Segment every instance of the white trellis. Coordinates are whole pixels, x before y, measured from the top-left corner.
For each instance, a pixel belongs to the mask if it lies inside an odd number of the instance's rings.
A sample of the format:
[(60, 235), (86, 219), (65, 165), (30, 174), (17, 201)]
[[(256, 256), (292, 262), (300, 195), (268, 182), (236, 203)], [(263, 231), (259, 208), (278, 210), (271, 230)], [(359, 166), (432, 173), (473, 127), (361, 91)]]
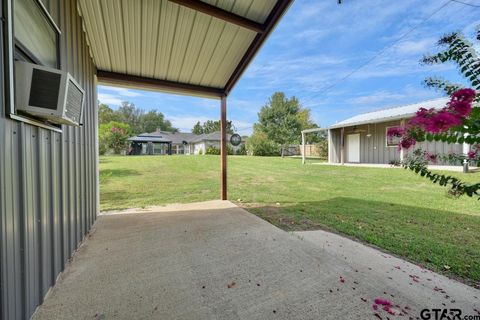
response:
[(302, 146), (301, 144), (302, 150), (302, 164), (305, 164), (305, 160), (306, 156), (305, 157), (306, 152), (305, 141), (305, 135), (309, 133), (314, 133), (318, 132), (327, 131), (330, 129), (326, 128), (312, 128), (310, 129), (306, 129), (301, 131), (302, 139)]

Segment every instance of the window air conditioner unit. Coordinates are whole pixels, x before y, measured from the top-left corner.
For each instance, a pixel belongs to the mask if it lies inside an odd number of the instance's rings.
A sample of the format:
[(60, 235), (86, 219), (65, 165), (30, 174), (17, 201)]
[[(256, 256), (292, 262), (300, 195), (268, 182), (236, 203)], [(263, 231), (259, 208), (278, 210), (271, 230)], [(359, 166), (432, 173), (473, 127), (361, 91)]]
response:
[(47, 120), (53, 123), (79, 126), (82, 122), (85, 94), (84, 90), (81, 87), (69, 73), (52, 68), (24, 62), (20, 61), (15, 61), (15, 67), (16, 99), (15, 103), (16, 109)]

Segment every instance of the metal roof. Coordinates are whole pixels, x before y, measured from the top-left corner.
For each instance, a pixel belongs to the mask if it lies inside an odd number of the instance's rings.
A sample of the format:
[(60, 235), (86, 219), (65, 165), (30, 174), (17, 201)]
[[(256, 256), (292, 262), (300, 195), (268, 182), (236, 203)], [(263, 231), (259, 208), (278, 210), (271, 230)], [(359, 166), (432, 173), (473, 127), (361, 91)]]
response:
[(197, 95), (218, 96), (227, 95), (270, 32), (293, 0), (203, 0), (78, 0), (78, 10), (83, 19), (83, 23), (91, 53), (97, 67), (100, 82), (119, 85), (158, 88), (163, 86), (163, 90), (195, 94), (192, 88), (197, 90)]
[(196, 137), (197, 137), (197, 135), (192, 133), (188, 133), (178, 132), (174, 133), (166, 131), (162, 131), (158, 130), (157, 131), (150, 133), (143, 133), (138, 136), (141, 137), (160, 137), (173, 143), (178, 144), (176, 143), (181, 143), (184, 141), (188, 141)]
[[(197, 142), (206, 141), (220, 141), (221, 139), (221, 133), (218, 131), (207, 134), (197, 135), (190, 140), (189, 142), (193, 143)], [(229, 141), (231, 135), (229, 134), (226, 135), (226, 140)]]
[[(221, 134), (219, 131), (207, 134), (201, 134), (199, 135), (191, 133), (185, 133), (179, 132), (175, 133), (164, 131), (155, 131), (157, 132), (139, 134), (138, 136), (131, 137), (127, 140), (131, 141), (144, 142), (163, 142), (167, 143), (180, 144), (184, 142), (190, 143), (194, 143), (204, 141), (221, 141)], [(227, 140), (229, 140), (231, 135), (227, 134)]]
[(330, 129), (338, 128), (371, 123), (376, 123), (397, 120), (413, 117), (418, 110), (422, 107), (428, 109), (432, 108), (439, 109), (443, 108), (449, 100), (448, 98), (440, 98), (438, 99), (430, 100), (418, 103), (384, 109), (362, 114), (352, 117), (342, 121), (330, 126)]
[(143, 142), (151, 142), (165, 143), (169, 143), (173, 142), (169, 140), (162, 137), (144, 136), (136, 136), (128, 138), (128, 141)]

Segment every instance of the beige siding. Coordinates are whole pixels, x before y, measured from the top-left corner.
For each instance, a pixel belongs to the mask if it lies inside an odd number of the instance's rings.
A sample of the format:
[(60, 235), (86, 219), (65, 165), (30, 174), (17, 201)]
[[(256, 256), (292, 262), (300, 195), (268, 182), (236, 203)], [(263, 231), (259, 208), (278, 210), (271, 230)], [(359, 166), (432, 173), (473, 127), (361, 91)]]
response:
[(53, 131), (10, 119), (4, 115), (5, 104), (0, 100), (2, 110), (0, 116), (0, 157), (1, 257), (0, 261), (2, 289), (2, 309), (0, 313), (2, 319), (28, 319), (54, 282), (59, 274), (94, 222), (97, 214), (97, 167), (96, 144), (97, 130), (96, 89), (94, 81), (95, 68), (90, 58), (80, 19), (77, 13), (76, 0), (43, 0), (52, 17), (61, 30), (61, 68), (70, 72), (86, 91), (86, 102), (84, 116), (84, 126), (79, 128), (63, 126), (62, 133)]

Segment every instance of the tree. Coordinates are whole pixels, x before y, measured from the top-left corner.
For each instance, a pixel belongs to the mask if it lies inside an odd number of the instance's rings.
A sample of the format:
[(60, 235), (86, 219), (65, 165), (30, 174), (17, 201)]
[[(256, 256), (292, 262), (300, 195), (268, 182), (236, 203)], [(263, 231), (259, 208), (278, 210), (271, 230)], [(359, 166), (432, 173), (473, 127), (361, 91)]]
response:
[[(216, 120), (208, 120), (202, 124), (198, 121), (194, 126), (192, 129), (192, 133), (199, 134), (207, 134), (215, 132), (221, 131), (221, 124), (220, 120), (214, 121)], [(226, 125), (227, 133), (232, 135), (235, 131), (232, 121), (227, 121)]]
[(156, 131), (158, 129), (164, 131), (175, 132), (179, 130), (173, 128), (171, 123), (169, 120), (165, 120), (164, 115), (160, 112), (154, 111), (156, 110), (152, 110), (148, 112), (140, 115), (139, 120), (140, 132), (138, 133), (144, 132), (148, 132), (148, 133)]
[(296, 97), (286, 98), (284, 92), (276, 92), (271, 97), (266, 105), (262, 107), (258, 115), (258, 122), (254, 126), (254, 132), (263, 132), (270, 141), (280, 146), (282, 155), (284, 147), (290, 144), (300, 143), (301, 130), (309, 128), (316, 127), (316, 125), (311, 119), (310, 114), (310, 110), (302, 108)]
[(146, 132), (153, 132), (158, 129), (163, 131), (178, 132), (178, 129), (174, 128), (169, 120), (166, 120), (164, 115), (160, 112), (153, 110), (146, 112), (142, 109), (136, 107), (133, 103), (127, 102), (122, 102), (122, 103), (118, 110), (112, 110), (107, 104), (99, 104), (99, 125), (106, 124), (112, 121), (128, 124), (130, 128), (131, 134), (138, 134)]
[(199, 135), (204, 133), (203, 128), (203, 127), (200, 122), (201, 121), (197, 121), (197, 122), (192, 129), (192, 133)]
[(121, 105), (117, 111), (120, 117), (120, 121), (129, 125), (133, 133), (137, 134), (142, 133), (142, 129), (140, 119), (144, 112), (143, 110), (138, 108), (132, 103), (124, 101)]
[(99, 132), (99, 150), (105, 153), (109, 149), (113, 149), (115, 154), (119, 154), (126, 149), (127, 145), (128, 137), (132, 134), (130, 126), (127, 124), (119, 122), (112, 121), (108, 123), (100, 125)]
[(101, 104), (100, 102), (98, 109), (98, 117), (99, 125), (101, 124), (105, 124), (111, 121), (119, 121), (120, 119), (119, 115), (106, 104)]
[[(478, 104), (480, 97), (477, 93), (480, 88), (480, 60), (472, 44), (459, 33), (452, 33), (441, 38), (438, 44), (445, 47), (445, 50), (434, 55), (423, 57), (422, 64), (438, 64), (450, 61), (455, 63), (474, 89), (465, 88), (460, 84), (455, 84), (439, 78), (428, 78), (424, 81), (427, 86), (442, 90), (450, 96), (450, 100), (445, 107), (440, 110), (421, 108), (411, 120), (403, 127), (391, 128), (387, 133), (389, 137), (400, 137), (399, 149), (408, 149), (414, 146), (418, 141), (440, 141), (448, 143), (469, 143), (473, 148), (466, 154), (433, 154), (420, 149), (415, 150), (403, 161), (403, 166), (440, 185), (450, 187), (449, 192), (456, 196), (464, 195), (480, 197), (480, 183), (466, 183), (455, 177), (432, 172), (427, 168), (428, 163), (441, 160), (453, 163), (473, 163), (480, 164), (480, 108)], [(480, 41), (480, 32), (476, 37)]]

